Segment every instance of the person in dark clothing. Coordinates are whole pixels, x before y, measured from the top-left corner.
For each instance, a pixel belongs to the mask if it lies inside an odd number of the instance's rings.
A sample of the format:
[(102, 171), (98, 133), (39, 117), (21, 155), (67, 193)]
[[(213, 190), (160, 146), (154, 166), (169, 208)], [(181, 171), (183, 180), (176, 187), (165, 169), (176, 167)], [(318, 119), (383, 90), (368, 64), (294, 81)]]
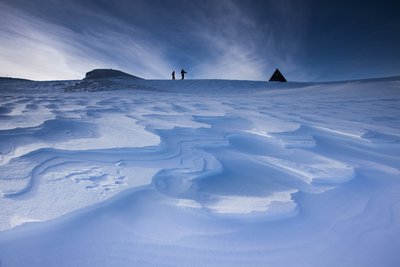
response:
[(182, 68), (181, 73), (182, 78), (180, 79), (184, 80), (185, 75), (187, 72), (183, 69)]
[(172, 74), (172, 80), (175, 80), (175, 71), (173, 71)]

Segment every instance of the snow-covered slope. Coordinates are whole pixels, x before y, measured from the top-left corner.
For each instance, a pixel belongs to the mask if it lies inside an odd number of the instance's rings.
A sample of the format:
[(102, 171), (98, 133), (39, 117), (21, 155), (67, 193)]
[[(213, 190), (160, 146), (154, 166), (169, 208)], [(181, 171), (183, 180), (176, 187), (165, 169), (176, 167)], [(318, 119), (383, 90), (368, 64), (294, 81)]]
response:
[(0, 81), (0, 254), (0, 265), (7, 266), (399, 266), (400, 259), (400, 78), (320, 84), (288, 83), (272, 83), (252, 81), (202, 80), (169, 81), (114, 79), (95, 81), (66, 81), (42, 82)]

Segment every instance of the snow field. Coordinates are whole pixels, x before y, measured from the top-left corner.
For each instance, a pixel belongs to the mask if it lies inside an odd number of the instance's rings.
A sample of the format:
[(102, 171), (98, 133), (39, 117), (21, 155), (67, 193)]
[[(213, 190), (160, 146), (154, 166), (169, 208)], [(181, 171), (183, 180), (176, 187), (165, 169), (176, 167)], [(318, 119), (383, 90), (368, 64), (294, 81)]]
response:
[(400, 246), (400, 153), (400, 109), (400, 84), (398, 80), (317, 84), (281, 84), (246, 81), (136, 81), (134, 86), (127, 81), (119, 81), (126, 90), (113, 90), (107, 86), (98, 90), (65, 92), (62, 82), (0, 87), (0, 230), (0, 261), (7, 266), (264, 266), (397, 266), (400, 262), (397, 250)]

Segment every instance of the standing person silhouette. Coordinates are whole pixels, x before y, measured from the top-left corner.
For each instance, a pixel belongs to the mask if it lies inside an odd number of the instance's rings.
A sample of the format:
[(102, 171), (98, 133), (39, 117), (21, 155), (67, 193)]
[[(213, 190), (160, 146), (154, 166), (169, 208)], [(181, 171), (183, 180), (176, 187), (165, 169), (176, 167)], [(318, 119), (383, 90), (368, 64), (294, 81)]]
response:
[(180, 79), (184, 80), (184, 77), (187, 72), (183, 69), (182, 68), (181, 73), (182, 78)]
[(173, 71), (172, 74), (172, 80), (175, 80), (175, 71)]

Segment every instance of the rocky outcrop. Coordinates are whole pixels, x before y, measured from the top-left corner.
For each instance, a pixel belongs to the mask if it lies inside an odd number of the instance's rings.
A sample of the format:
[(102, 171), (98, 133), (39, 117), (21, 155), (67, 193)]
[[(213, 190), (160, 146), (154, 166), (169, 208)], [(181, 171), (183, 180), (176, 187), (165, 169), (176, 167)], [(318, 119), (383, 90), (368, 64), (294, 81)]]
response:
[(123, 72), (118, 70), (108, 69), (94, 69), (94, 70), (87, 72), (85, 77), (84, 79), (86, 80), (97, 79), (101, 79), (120, 78), (138, 79), (142, 79), (142, 78)]

